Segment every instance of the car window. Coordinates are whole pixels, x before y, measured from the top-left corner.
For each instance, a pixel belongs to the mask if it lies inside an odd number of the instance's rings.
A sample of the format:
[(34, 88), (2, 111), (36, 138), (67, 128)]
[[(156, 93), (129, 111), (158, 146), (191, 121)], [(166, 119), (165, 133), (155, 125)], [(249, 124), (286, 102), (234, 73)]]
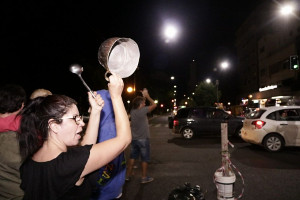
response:
[(276, 112), (276, 120), (283, 121), (300, 121), (300, 109), (283, 109)]
[(277, 117), (276, 116), (277, 112), (273, 112), (269, 114), (269, 116), (268, 114), (266, 118), (272, 120), (276, 120)]
[(298, 109), (283, 109), (285, 110), (280, 110), (279, 112), (280, 120), (291, 121), (298, 121), (300, 120), (300, 116), (298, 111), (296, 110)]
[(176, 117), (179, 118), (187, 118), (189, 113), (189, 109), (181, 109), (179, 110), (178, 111)]
[(191, 112), (191, 116), (193, 116), (199, 118), (204, 118), (205, 116), (205, 111), (202, 109), (194, 108), (196, 109), (192, 109)]
[(287, 121), (288, 119), (288, 114), (287, 116), (288, 110), (286, 109), (281, 110), (277, 111), (277, 119), (280, 121)]
[(262, 115), (265, 111), (266, 113), (266, 110), (264, 109), (257, 109), (249, 113), (245, 116), (247, 119), (259, 119)]

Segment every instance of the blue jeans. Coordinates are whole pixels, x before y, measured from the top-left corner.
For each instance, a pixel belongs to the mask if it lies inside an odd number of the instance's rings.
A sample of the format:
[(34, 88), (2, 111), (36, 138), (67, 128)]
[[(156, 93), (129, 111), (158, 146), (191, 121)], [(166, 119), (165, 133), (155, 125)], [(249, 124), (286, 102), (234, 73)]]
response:
[(146, 139), (144, 139), (132, 140), (131, 145), (131, 149), (130, 158), (135, 160), (139, 158), (140, 155), (141, 157), (141, 161), (145, 162), (149, 162), (150, 160), (150, 143), (148, 138)]

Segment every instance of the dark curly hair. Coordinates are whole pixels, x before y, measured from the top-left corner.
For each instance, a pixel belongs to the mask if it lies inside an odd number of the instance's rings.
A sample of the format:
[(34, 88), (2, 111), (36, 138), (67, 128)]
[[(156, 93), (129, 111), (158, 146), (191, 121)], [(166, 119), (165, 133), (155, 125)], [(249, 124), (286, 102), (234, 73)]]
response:
[(23, 103), (25, 106), (26, 100), (26, 94), (25, 90), (21, 86), (13, 84), (7, 84), (0, 87), (0, 113), (3, 114), (8, 113), (12, 113), (19, 110), (22, 106)]

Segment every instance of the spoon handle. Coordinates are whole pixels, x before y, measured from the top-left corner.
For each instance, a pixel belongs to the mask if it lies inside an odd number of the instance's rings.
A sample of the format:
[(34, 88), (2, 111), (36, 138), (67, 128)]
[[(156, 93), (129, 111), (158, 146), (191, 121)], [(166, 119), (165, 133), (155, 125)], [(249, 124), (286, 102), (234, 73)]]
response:
[(92, 91), (83, 79), (79, 73), (78, 75), (84, 85), (92, 95), (95, 99), (96, 98)]

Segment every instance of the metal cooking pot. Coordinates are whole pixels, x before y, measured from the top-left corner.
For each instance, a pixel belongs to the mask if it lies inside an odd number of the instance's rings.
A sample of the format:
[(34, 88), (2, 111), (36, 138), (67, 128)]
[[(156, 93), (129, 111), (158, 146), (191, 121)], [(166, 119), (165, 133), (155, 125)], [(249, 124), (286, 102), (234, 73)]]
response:
[(109, 72), (113, 72), (117, 74), (122, 78), (126, 78), (133, 74), (137, 67), (139, 62), (140, 54), (138, 46), (136, 42), (129, 38), (124, 38), (114, 37), (106, 40), (100, 45), (98, 52), (98, 60), (101, 65), (107, 70), (105, 74), (105, 78), (108, 82), (108, 77)]

